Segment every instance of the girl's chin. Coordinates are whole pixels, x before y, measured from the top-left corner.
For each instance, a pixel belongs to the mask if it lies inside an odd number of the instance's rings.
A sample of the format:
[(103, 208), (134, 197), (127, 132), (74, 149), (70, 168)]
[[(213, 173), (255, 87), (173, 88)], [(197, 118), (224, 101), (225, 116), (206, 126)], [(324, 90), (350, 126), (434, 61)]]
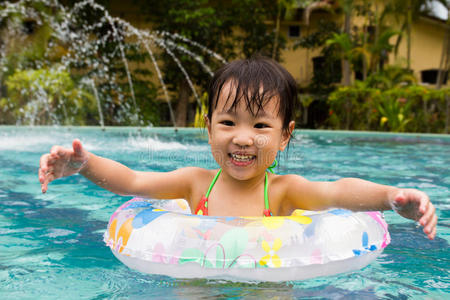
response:
[(240, 180), (247, 180), (259, 175), (259, 168), (257, 168), (257, 164), (255, 158), (248, 163), (247, 161), (244, 165), (240, 162), (233, 161), (229, 160), (225, 165), (224, 168), (229, 175), (234, 178)]

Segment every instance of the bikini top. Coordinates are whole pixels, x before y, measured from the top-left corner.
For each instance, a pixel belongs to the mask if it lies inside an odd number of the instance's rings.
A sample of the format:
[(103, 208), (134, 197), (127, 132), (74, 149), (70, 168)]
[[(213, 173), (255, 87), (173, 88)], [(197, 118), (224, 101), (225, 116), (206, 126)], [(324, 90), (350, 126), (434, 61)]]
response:
[[(210, 193), (222, 170), (223, 169), (219, 169), (219, 170), (212, 181), (205, 196), (202, 197), (195, 211), (196, 216), (197, 215), (208, 215), (208, 198)], [(263, 214), (265, 217), (269, 217), (273, 215), (272, 214), (269, 207), (268, 194), (268, 175), (266, 171), (265, 175), (264, 188), (264, 195), (265, 209), (263, 210)], [(272, 168), (274, 167), (270, 168), (269, 169), (273, 174)]]

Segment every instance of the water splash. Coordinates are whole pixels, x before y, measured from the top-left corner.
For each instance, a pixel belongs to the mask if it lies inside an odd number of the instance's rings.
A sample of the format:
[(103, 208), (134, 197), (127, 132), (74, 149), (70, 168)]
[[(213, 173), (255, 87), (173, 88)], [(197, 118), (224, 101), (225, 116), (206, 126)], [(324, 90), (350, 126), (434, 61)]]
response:
[(105, 127), (104, 125), (104, 121), (103, 114), (101, 106), (100, 99), (98, 95), (98, 92), (93, 79), (90, 79), (87, 84), (89, 84), (91, 87), (94, 93), (95, 98), (97, 103), (97, 106), (99, 114), (100, 125), (102, 129), (103, 131)]
[[(9, 38), (24, 36), (13, 32), (20, 31), (20, 20), (34, 20), (37, 26), (49, 25), (53, 29), (52, 38), (46, 48), (46, 52), (42, 61), (36, 61), (35, 66), (39, 68), (50, 66), (52, 53), (61, 43), (69, 48), (60, 58), (61, 69), (71, 74), (83, 75), (77, 81), (80, 90), (85, 86), (93, 93), (99, 114), (99, 122), (103, 129), (105, 121), (102, 106), (110, 107), (114, 99), (110, 96), (99, 86), (108, 84), (117, 90), (117, 98), (121, 104), (121, 109), (118, 115), (128, 119), (139, 125), (144, 125), (137, 102), (131, 69), (126, 54), (127, 47), (137, 45), (139, 50), (147, 54), (155, 70), (166, 102), (168, 106), (172, 123), (176, 126), (175, 119), (170, 97), (160, 69), (151, 47), (156, 46), (166, 52), (173, 60), (185, 78), (199, 106), (201, 103), (197, 91), (186, 69), (177, 57), (178, 53), (191, 57), (210, 76), (214, 75), (211, 69), (204, 61), (204, 55), (209, 56), (221, 63), (227, 63), (223, 57), (202, 45), (183, 36), (163, 31), (151, 31), (138, 29), (120, 18), (112, 17), (106, 9), (92, 0), (86, 0), (77, 3), (70, 9), (66, 8), (56, 0), (22, 0), (15, 2), (4, 2), (0, 11), (0, 22), (8, 21), (7, 30), (9, 34), (1, 37), (5, 42)], [(75, 118), (70, 114), (78, 108), (68, 109), (63, 101), (56, 107), (49, 104), (49, 92), (44, 89), (37, 89), (29, 103), (34, 109), (22, 110), (23, 116), (19, 122), (32, 125), (46, 123), (39, 116), (43, 109), (49, 117), (50, 124), (70, 124)], [(119, 85), (118, 75), (111, 67), (114, 63), (114, 56), (120, 56), (125, 73), (132, 104), (127, 103), (125, 94)], [(0, 80), (5, 80), (3, 74), (7, 71), (6, 64), (6, 58), (9, 45), (5, 43), (0, 46)], [(98, 21), (92, 23), (80, 22), (86, 12), (99, 15)], [(112, 40), (117, 46), (109, 52), (98, 55)], [(92, 38), (98, 30), (107, 28), (105, 35)], [(49, 8), (50, 14), (44, 9), (38, 10), (34, 8), (32, 4), (37, 4)], [(18, 64), (17, 69), (24, 70), (30, 66)], [(57, 108), (63, 111), (58, 118)], [(83, 91), (76, 91), (82, 95)], [(201, 53), (196, 53), (196, 49)]]

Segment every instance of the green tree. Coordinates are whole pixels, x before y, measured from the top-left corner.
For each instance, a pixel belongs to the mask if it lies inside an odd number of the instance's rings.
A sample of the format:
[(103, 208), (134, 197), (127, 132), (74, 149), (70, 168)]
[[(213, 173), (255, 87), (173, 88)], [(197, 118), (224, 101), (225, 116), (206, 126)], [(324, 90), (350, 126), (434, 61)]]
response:
[[(280, 62), (281, 58), (281, 50), (285, 48), (286, 44), (286, 38), (278, 33), (278, 37), (276, 39), (276, 31), (271, 26), (267, 24), (267, 20), (272, 20), (276, 17), (277, 5), (276, 1), (264, 0), (233, 0), (230, 10), (230, 16), (235, 27), (232, 38), (238, 56), (248, 58), (257, 53), (264, 56), (273, 57)], [(275, 46), (275, 40), (277, 41)]]
[[(89, 78), (95, 81), (95, 85), (102, 105), (106, 125), (138, 125), (159, 124), (162, 107), (157, 99), (157, 89), (152, 80), (152, 72), (146, 67), (151, 59), (140, 41), (132, 36), (127, 27), (118, 20), (109, 19), (108, 11), (94, 5), (87, 4), (79, 7), (70, 19), (71, 29), (83, 42), (75, 43), (70, 49), (71, 55), (67, 56), (66, 60), (77, 80)], [(74, 4), (79, 4), (76, 0)]]
[[(230, 38), (233, 25), (229, 16), (229, 11), (227, 4), (219, 1), (215, 2), (206, 0), (174, 0), (162, 1), (152, 0), (150, 1), (135, 1), (139, 6), (142, 13), (148, 21), (154, 24), (153, 29), (179, 35), (196, 42), (221, 55), (227, 59), (234, 55), (232, 42)], [(206, 70), (196, 59), (187, 52), (182, 50), (181, 47), (192, 53), (199, 53), (198, 49), (180, 39), (175, 39), (166, 34), (163, 38), (168, 49), (163, 50), (159, 56), (163, 63), (162, 69), (164, 80), (167, 84), (169, 89), (177, 94), (177, 101), (175, 121), (177, 126), (186, 126), (189, 108), (189, 100), (192, 93), (198, 98), (194, 85), (205, 87), (210, 77), (210, 71)], [(223, 63), (207, 55), (202, 55), (199, 59), (210, 68), (214, 69)], [(180, 68), (181, 64), (189, 77)]]
[(4, 114), (4, 118), (15, 120), (20, 124), (43, 125), (50, 125), (54, 124), (67, 125), (84, 125), (89, 124), (87, 120), (91, 119), (95, 115), (97, 107), (95, 99), (92, 93), (78, 87), (72, 79), (69, 73), (60, 66), (55, 66), (49, 69), (45, 68), (38, 70), (29, 70), (21, 71), (19, 70), (7, 78), (6, 83), (9, 97), (0, 99), (0, 108)]
[[(406, 54), (407, 68), (410, 69), (411, 49), (411, 32), (413, 23), (417, 21), (421, 15), (429, 13), (430, 7), (433, 0), (396, 0), (386, 2), (384, 9), (383, 14), (393, 16), (394, 18), (400, 26), (400, 32), (406, 32)], [(403, 33), (397, 37), (395, 45), (395, 53), (398, 54), (398, 49), (403, 37)], [(447, 0), (436, 0), (442, 3), (446, 7), (450, 7), (450, 2)]]
[[(128, 82), (128, 75), (119, 49), (122, 44), (126, 61), (135, 62), (137, 66), (149, 59), (142, 50), (139, 44), (130, 42), (125, 43), (126, 32), (119, 30), (120, 24), (106, 21), (104, 11), (95, 7), (96, 2), (88, 2), (73, 14), (66, 13), (70, 8), (62, 8), (58, 3), (40, 0), (17, 2), (17, 9), (5, 10), (0, 26), (1, 32), (0, 44), (3, 44), (1, 54), (5, 54), (2, 60), (2, 69), (7, 71), (2, 73), (2, 83), (7, 82), (9, 77), (21, 71), (32, 72), (38, 72), (42, 70), (52, 70), (62, 65), (65, 72), (70, 75), (70, 80), (80, 89), (84, 89), (83, 84), (87, 79), (95, 81), (96, 87), (105, 115), (105, 123), (110, 125), (123, 124), (137, 124), (141, 125), (157, 122), (159, 117), (158, 106), (154, 105), (156, 97), (156, 90), (152, 84), (149, 70), (135, 67), (130, 77), (133, 84), (133, 90)], [(23, 99), (11, 99), (17, 95), (3, 83), (2, 97), (14, 102), (23, 101)], [(98, 124), (98, 120), (95, 116), (92, 120), (85, 120), (90, 124)], [(117, 35), (113, 35), (113, 25), (117, 30)], [(75, 1), (64, 1), (69, 4), (79, 3)], [(90, 104), (86, 102), (86, 111)], [(7, 122), (15, 122), (9, 118)], [(131, 103), (136, 100), (136, 105)], [(56, 114), (61, 112), (56, 110)]]
[(315, 1), (311, 0), (276, 0), (276, 13), (274, 22), (275, 24), (275, 29), (274, 40), (273, 44), (272, 55), (271, 54), (272, 59), (279, 59), (278, 52), (279, 47), (278, 45), (280, 38), (280, 32), (281, 22), (289, 12), (298, 8), (305, 8)]
[[(177, 126), (187, 126), (188, 113), (195, 110), (194, 106), (199, 104), (189, 105), (192, 94), (198, 99), (196, 87), (205, 88), (210, 79), (210, 71), (205, 69), (198, 60), (187, 52), (199, 53), (198, 48), (180, 38), (174, 38), (169, 34), (176, 34), (196, 42), (219, 54), (227, 60), (240, 56), (249, 57), (257, 53), (270, 56), (274, 47), (274, 36), (265, 23), (267, 19), (272, 17), (272, 9), (277, 6), (272, 1), (266, 0), (261, 1), (253, 0), (234, 1), (187, 0), (149, 1), (135, 0), (147, 20), (154, 24), (153, 30), (171, 33), (164, 36), (168, 46), (168, 50), (162, 51), (159, 57), (163, 63), (164, 80), (168, 85), (169, 89), (177, 94), (176, 119)], [(202, 55), (198, 58), (212, 71), (224, 63), (208, 55)], [(278, 59), (281, 48), (285, 46), (281, 37), (275, 47)], [(189, 80), (180, 68), (180, 63), (188, 74)]]

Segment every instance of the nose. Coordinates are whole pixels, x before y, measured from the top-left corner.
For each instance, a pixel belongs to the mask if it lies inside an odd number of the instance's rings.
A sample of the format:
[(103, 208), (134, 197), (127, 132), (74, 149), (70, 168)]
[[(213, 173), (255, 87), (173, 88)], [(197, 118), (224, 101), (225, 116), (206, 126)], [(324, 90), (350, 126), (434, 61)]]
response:
[(252, 146), (254, 143), (254, 136), (252, 132), (244, 130), (241, 130), (237, 131), (232, 140), (232, 141), (234, 144), (239, 146), (242, 147)]

